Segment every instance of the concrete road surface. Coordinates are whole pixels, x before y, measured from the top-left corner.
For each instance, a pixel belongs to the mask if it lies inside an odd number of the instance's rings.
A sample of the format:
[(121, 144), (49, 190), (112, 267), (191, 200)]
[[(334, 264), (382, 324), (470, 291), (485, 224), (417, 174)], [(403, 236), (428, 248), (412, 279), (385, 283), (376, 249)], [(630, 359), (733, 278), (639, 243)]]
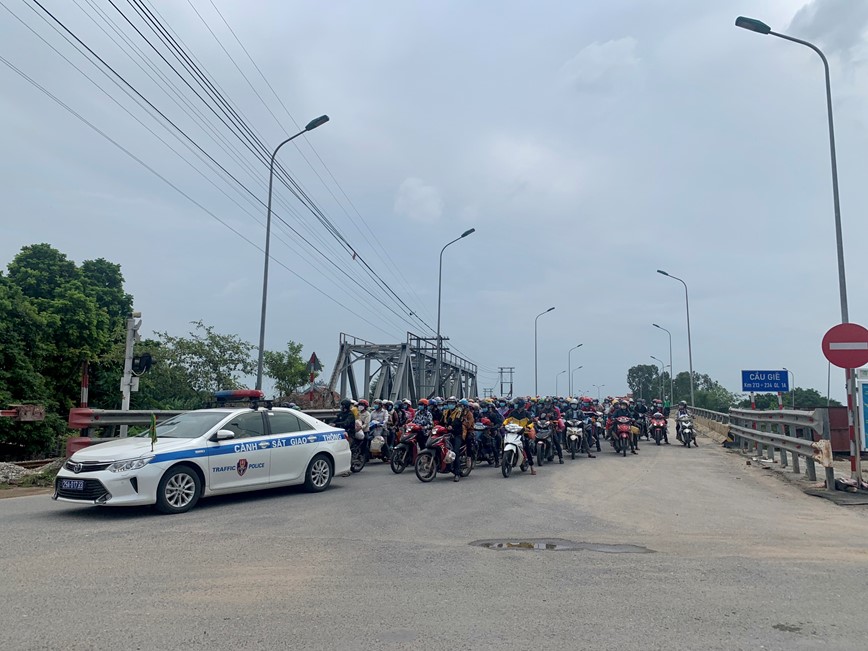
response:
[[(86, 507), (55, 503), (43, 495), (0, 500), (0, 649), (534, 649), (849, 649), (868, 649), (868, 519), (864, 510), (849, 510), (801, 493), (703, 438), (697, 450), (643, 443), (639, 456), (622, 458), (605, 449), (599, 458), (543, 467), (536, 478), (519, 472), (506, 481), (495, 468), (482, 467), (457, 485), (449, 477), (422, 485), (410, 470), (397, 477), (378, 461), (351, 478), (337, 478), (328, 492), (314, 496), (292, 489), (206, 500), (185, 516), (157, 516), (152, 511)], [(480, 539), (530, 540), (552, 537), (592, 545), (572, 551), (494, 550), (469, 545)]]

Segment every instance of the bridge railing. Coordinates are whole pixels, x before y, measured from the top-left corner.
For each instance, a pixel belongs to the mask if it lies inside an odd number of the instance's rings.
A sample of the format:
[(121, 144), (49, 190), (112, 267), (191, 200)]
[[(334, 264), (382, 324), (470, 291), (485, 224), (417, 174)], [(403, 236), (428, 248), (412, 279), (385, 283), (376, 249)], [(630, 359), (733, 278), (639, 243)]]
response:
[(818, 409), (811, 411), (789, 410), (770, 410), (766, 411), (731, 408), (728, 415), (729, 434), (733, 439), (735, 448), (774, 461), (777, 454), (781, 467), (787, 467), (791, 464), (794, 472), (801, 472), (800, 459), (804, 457), (807, 479), (816, 482), (816, 463), (825, 468), (827, 490), (835, 490), (835, 485), (829, 429), (828, 411)]

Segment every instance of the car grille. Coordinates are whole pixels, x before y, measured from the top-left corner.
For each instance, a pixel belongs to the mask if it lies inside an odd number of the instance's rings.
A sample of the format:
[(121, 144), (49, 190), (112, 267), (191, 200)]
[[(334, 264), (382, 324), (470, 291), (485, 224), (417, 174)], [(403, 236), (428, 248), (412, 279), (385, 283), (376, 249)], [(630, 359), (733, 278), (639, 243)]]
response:
[(56, 493), (58, 497), (86, 501), (93, 501), (103, 496), (108, 492), (104, 486), (99, 480), (93, 479), (83, 479), (84, 485), (84, 489), (80, 491), (61, 488), (61, 478), (57, 478), (55, 484)]
[(65, 469), (77, 474), (104, 470), (110, 466), (112, 462), (74, 462), (70, 460), (67, 460), (64, 465)]

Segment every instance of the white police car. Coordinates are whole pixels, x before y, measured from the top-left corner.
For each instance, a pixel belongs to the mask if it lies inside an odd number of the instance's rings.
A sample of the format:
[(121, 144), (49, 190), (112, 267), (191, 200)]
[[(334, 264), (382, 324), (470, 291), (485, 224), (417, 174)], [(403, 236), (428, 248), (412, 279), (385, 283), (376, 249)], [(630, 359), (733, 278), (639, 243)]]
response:
[(255, 407), (204, 409), (178, 415), (157, 425), (153, 450), (149, 433), (94, 445), (74, 453), (64, 464), (56, 478), (54, 499), (68, 502), (115, 506), (154, 504), (163, 513), (181, 513), (189, 510), (203, 497), (303, 483), (310, 492), (326, 490), (334, 475), (350, 473), (351, 453), (346, 433), (297, 410), (282, 408), (264, 409)]

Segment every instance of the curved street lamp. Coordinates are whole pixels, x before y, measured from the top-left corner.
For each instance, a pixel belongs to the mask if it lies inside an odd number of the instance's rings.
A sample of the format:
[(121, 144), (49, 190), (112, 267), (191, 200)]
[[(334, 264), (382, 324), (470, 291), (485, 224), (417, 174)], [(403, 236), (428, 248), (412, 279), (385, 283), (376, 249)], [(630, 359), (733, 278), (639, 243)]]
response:
[[(840, 207), (837, 164), (829, 64), (825, 54), (815, 45), (807, 41), (772, 31), (770, 26), (756, 19), (740, 16), (735, 21), (735, 26), (764, 35), (771, 35), (807, 47), (817, 54), (821, 60), (824, 68), (828, 127), (829, 135), (834, 216), (836, 240), (841, 319), (841, 323), (849, 323), (849, 316)], [(856, 387), (855, 374), (852, 369), (846, 369), (848, 392), (848, 405), (850, 413), (851, 477), (861, 482), (861, 457), (855, 435), (854, 424), (859, 417), (856, 408), (858, 397)], [(834, 477), (833, 473), (827, 468), (827, 481), (832, 486)]]
[(656, 273), (669, 277), (682, 283), (685, 290), (685, 295), (687, 319), (688, 348), (689, 358), (690, 383), (691, 399), (691, 405), (695, 407), (694, 380), (692, 360), (692, 349), (690, 325), (688, 287), (685, 281), (666, 272), (658, 269)]
[(555, 397), (559, 397), (559, 392), (558, 383), (560, 375), (567, 373), (566, 369), (559, 372), (556, 376), (556, 386)]
[(670, 404), (674, 404), (674, 377), (673, 379), (674, 371), (672, 357), (672, 337), (671, 332), (667, 329), (662, 327), (656, 323), (652, 323), (653, 326), (667, 333), (669, 338), (669, 353), (670, 361), (669, 359), (670, 379), (670, 397), (669, 395)]
[(256, 389), (261, 391), (262, 385), (264, 351), (265, 341), (265, 326), (267, 303), (268, 274), (270, 254), (270, 240), (272, 205), (274, 167), (275, 159), (278, 152), (283, 146), (298, 137), (326, 123), (330, 118), (326, 115), (322, 115), (310, 121), (303, 130), (281, 142), (274, 150), (270, 159), (268, 195), (267, 206), (266, 235), (264, 258), (263, 284), (261, 314), (258, 359), (257, 366)]
[(441, 316), (442, 278), (442, 272), (443, 254), (447, 247), (470, 235), (475, 232), (475, 228), (470, 228), (464, 232), (458, 237), (444, 245), (440, 252), (439, 261), (438, 290), (437, 327), (436, 337), (437, 341), (437, 356), (435, 372), (435, 377), (434, 396), (441, 395), (440, 391), (442, 362), (442, 340), (440, 334)]
[(534, 353), (535, 375), (535, 386), (534, 395), (539, 396), (538, 389), (538, 348), (537, 335), (538, 329), (537, 324), (540, 317), (554, 310), (555, 306), (550, 308), (536, 316), (534, 328)]
[[(568, 364), (567, 369), (571, 368), (571, 354), (573, 350), (575, 350), (584, 344), (580, 343), (572, 348), (568, 352)], [(569, 390), (568, 390), (571, 397), (573, 393), (572, 373), (568, 379)]]

